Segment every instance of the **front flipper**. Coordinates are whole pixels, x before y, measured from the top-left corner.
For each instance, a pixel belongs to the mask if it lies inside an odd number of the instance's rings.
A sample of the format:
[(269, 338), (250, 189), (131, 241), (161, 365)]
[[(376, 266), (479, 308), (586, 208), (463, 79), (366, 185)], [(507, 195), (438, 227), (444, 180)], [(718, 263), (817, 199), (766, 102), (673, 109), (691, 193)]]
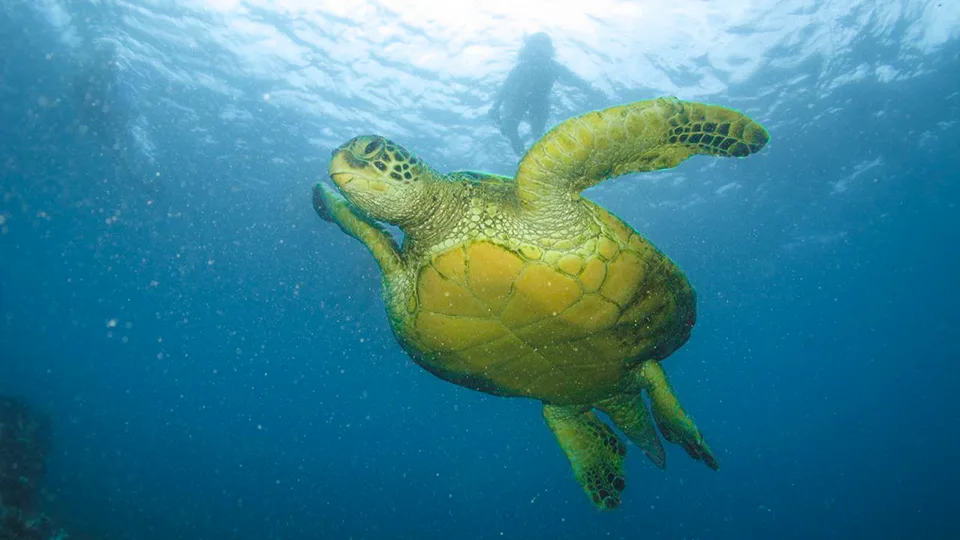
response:
[(762, 126), (741, 113), (724, 107), (669, 98), (660, 98), (613, 107), (572, 118), (558, 125), (533, 145), (520, 162), (516, 178), (518, 196), (524, 208), (535, 211), (575, 197), (579, 192), (604, 180), (625, 174), (673, 168), (692, 155), (705, 154), (723, 157), (745, 157), (762, 149), (770, 138)]
[(642, 386), (648, 393), (654, 418), (665, 439), (672, 443), (681, 445), (693, 459), (704, 461), (711, 469), (717, 470), (719, 466), (717, 461), (692, 419), (684, 410), (672, 389), (661, 366), (656, 361), (646, 361), (638, 372), (638, 378)]
[(371, 251), (385, 275), (395, 272), (401, 268), (401, 261), (397, 245), (387, 231), (377, 223), (363, 214), (333, 189), (323, 183), (319, 183), (314, 186), (313, 193), (313, 206), (317, 214), (326, 221), (335, 223), (347, 234), (359, 240)]
[(575, 476), (595, 505), (601, 509), (610, 510), (620, 505), (620, 496), (625, 486), (623, 464), (627, 447), (616, 433), (589, 411), (583, 412), (579, 408), (550, 405), (544, 405), (543, 414), (548, 425), (553, 432), (572, 466)]
[(661, 469), (665, 468), (666, 457), (664, 449), (647, 406), (643, 402), (639, 394), (631, 396), (625, 395), (618, 395), (595, 404), (597, 408), (607, 414), (620, 430), (635, 444), (640, 447), (650, 460)]

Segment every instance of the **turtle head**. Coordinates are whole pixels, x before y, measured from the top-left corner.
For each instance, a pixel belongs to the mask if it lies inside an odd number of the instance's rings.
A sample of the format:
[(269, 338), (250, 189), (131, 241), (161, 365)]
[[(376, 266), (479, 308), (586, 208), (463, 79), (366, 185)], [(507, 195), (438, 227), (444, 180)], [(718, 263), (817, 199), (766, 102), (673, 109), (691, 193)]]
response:
[(402, 226), (424, 214), (424, 196), (427, 191), (424, 180), (431, 178), (434, 172), (416, 156), (403, 147), (386, 138), (368, 135), (355, 137), (334, 150), (329, 168), (331, 178), (347, 199), (374, 219)]

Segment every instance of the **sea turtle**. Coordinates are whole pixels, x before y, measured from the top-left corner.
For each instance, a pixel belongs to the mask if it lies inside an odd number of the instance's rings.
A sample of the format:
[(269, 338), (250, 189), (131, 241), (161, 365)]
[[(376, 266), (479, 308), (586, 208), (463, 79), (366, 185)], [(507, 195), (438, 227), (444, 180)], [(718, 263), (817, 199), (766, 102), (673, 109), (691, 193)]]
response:
[[(683, 410), (659, 363), (686, 342), (695, 323), (695, 292), (678, 266), (623, 221), (581, 195), (581, 191), (606, 179), (630, 173), (672, 168), (693, 154), (742, 157), (758, 152), (770, 138), (764, 128), (746, 116), (727, 108), (666, 97), (608, 108), (564, 121), (536, 142), (520, 161), (515, 178), (464, 170), (441, 175), (401, 145), (380, 136), (357, 136), (333, 151), (328, 173), (342, 195), (322, 182), (314, 187), (313, 204), (318, 214), (367, 246), (383, 271), (383, 295), (394, 336), (416, 363), (443, 380), (493, 395), (534, 398), (543, 402), (543, 415), (593, 504), (602, 509), (617, 508), (624, 485), (625, 443), (593, 410), (601, 411), (658, 466), (664, 467), (665, 455), (654, 422), (666, 440), (681, 445), (690, 456), (717, 470), (718, 463), (693, 421)], [(398, 226), (405, 234), (401, 248), (378, 221)], [(640, 396), (643, 391), (649, 396), (649, 410)]]

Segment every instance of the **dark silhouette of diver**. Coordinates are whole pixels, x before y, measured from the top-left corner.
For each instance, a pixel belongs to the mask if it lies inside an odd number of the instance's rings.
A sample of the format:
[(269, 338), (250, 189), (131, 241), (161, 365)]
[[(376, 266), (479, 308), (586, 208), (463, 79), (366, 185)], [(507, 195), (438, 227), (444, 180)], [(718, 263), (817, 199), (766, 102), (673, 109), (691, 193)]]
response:
[(113, 164), (115, 177), (122, 182), (138, 181), (146, 186), (152, 184), (158, 167), (153, 155), (153, 144), (146, 131), (145, 119), (137, 109), (138, 92), (125, 77), (115, 45), (106, 40), (93, 44), (88, 57), (81, 60), (79, 73), (75, 76), (73, 87), (77, 112), (76, 121), (81, 134), (92, 134), (100, 147), (100, 154)]
[(121, 91), (120, 68), (111, 48), (98, 43), (93, 49), (89, 57), (82, 60), (79, 73), (74, 78), (75, 105), (77, 106), (77, 120), (81, 128), (81, 133), (90, 133), (96, 137), (101, 145), (101, 151), (118, 150), (122, 145), (124, 132), (130, 121), (130, 111)]
[(540, 32), (525, 38), (523, 46), (519, 53), (518, 63), (508, 75), (491, 108), (489, 114), (507, 139), (518, 156), (522, 156), (525, 150), (518, 132), (519, 123), (525, 119), (529, 123), (532, 140), (536, 141), (543, 135), (550, 110), (549, 95), (555, 83), (576, 88), (591, 97), (602, 97), (603, 94), (554, 59), (555, 53), (551, 38), (545, 33)]

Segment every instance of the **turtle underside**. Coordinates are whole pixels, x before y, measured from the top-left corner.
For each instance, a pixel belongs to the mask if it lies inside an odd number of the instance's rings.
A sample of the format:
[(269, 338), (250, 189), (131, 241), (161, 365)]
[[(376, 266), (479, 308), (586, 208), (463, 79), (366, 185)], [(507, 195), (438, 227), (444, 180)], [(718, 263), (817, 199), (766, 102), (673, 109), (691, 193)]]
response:
[(557, 404), (591, 403), (618, 390), (631, 380), (623, 376), (640, 361), (664, 359), (687, 340), (695, 320), (695, 293), (682, 273), (673, 262), (623, 222), (596, 205), (588, 205), (593, 223), (586, 234), (572, 240), (522, 242), (478, 233), (452, 247), (427, 254), (411, 269), (410, 290), (393, 296), (392, 319), (396, 335), (419, 364), (448, 381), (496, 395), (530, 397)]

